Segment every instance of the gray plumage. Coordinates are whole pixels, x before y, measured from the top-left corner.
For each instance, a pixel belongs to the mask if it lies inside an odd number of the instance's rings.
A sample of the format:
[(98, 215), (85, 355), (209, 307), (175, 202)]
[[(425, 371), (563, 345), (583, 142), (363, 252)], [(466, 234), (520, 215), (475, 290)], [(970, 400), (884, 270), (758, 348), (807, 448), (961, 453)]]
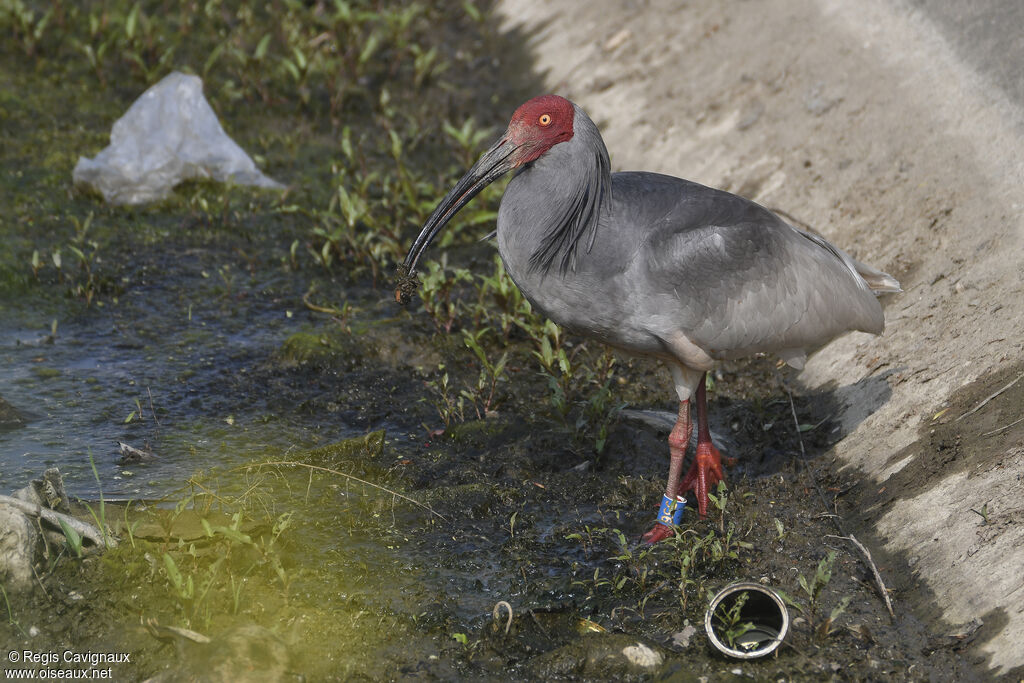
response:
[[(850, 329), (880, 334), (884, 326), (882, 310), (866, 274), (880, 291), (899, 291), (894, 279), (859, 263), (823, 239), (792, 227), (768, 210), (744, 198), (670, 176), (643, 172), (609, 173), (607, 152), (595, 125), (581, 109), (575, 106), (574, 135), (525, 167), (510, 181), (500, 205), (497, 230), (498, 246), (509, 273), (531, 303), (557, 323), (625, 351), (671, 359), (695, 370), (709, 370), (711, 361), (773, 351), (800, 368), (806, 352)], [(588, 225), (577, 231), (581, 237), (560, 246), (569, 268), (535, 267), (558, 225), (584, 195), (601, 197)]]

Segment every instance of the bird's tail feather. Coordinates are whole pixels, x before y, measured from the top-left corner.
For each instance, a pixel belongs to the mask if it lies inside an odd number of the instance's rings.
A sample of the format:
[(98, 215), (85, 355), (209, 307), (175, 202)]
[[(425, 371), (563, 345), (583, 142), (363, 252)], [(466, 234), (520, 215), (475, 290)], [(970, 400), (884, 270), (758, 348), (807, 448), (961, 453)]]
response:
[(890, 275), (853, 259), (853, 263), (858, 273), (865, 281), (873, 292), (877, 294), (890, 293), (898, 293), (903, 291), (898, 281)]
[(794, 228), (799, 234), (831, 253), (838, 258), (851, 270), (861, 277), (870, 289), (877, 295), (885, 293), (897, 293), (903, 291), (898, 281), (890, 275), (858, 261), (845, 252), (815, 233), (805, 231)]

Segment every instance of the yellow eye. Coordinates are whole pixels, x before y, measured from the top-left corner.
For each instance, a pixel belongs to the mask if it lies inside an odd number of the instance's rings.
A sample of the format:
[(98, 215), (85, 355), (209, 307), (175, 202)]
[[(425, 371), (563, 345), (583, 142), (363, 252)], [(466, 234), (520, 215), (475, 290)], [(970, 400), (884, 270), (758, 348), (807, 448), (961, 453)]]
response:
[(551, 116), (545, 113), (539, 117), (538, 121), (541, 126), (548, 126), (551, 122)]

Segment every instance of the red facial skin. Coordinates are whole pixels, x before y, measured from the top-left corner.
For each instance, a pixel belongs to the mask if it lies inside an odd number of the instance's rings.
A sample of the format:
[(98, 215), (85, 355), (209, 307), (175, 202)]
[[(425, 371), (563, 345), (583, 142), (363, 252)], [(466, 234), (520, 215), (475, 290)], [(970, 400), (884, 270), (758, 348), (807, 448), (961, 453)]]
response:
[(555, 95), (543, 95), (534, 98), (521, 105), (514, 113), (508, 127), (506, 139), (516, 144), (519, 148), (516, 154), (516, 166), (534, 161), (556, 144), (572, 139), (573, 133), (574, 110), (570, 101)]

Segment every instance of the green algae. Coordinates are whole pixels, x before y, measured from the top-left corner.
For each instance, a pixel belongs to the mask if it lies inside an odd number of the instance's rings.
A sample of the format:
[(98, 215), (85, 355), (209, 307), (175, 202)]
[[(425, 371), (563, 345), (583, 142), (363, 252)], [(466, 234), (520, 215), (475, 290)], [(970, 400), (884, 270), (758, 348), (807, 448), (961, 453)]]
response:
[(307, 363), (321, 364), (328, 361), (336, 354), (341, 352), (340, 345), (333, 343), (331, 338), (327, 335), (318, 333), (298, 332), (290, 336), (284, 341), (278, 354), (278, 358), (284, 367)]
[(47, 380), (60, 377), (62, 373), (61, 369), (41, 366), (35, 366), (32, 370), (34, 375), (41, 380)]
[(365, 436), (345, 440), (310, 450), (299, 457), (301, 461), (310, 464), (328, 466), (352, 462), (354, 460), (374, 460), (380, 457), (384, 449), (385, 441), (385, 430), (378, 430)]

